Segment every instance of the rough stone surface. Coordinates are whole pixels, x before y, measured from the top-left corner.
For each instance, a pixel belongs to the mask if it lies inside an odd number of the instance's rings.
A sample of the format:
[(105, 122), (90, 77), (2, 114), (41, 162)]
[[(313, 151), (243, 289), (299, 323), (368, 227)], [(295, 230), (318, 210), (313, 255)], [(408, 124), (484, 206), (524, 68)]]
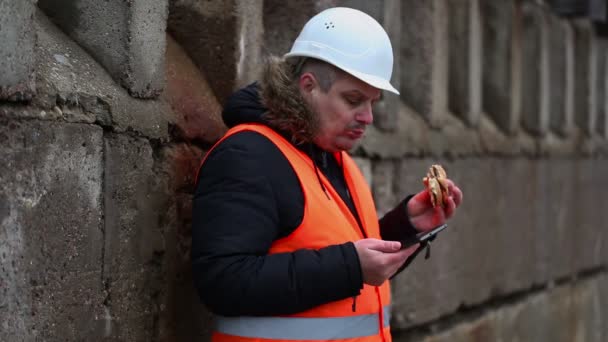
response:
[(532, 341), (597, 342), (604, 341), (607, 336), (604, 322), (608, 313), (605, 306), (600, 305), (607, 300), (605, 288), (607, 284), (606, 274), (595, 277), (571, 284), (562, 285), (543, 293), (537, 293), (523, 298), (516, 302), (486, 311), (465, 323), (461, 323), (446, 329), (432, 336), (420, 336), (414, 339), (404, 334), (394, 336), (395, 342), (416, 340), (425, 342), (496, 341)]
[[(307, 21), (313, 16), (323, 10), (338, 5), (339, 0), (310, 0), (296, 1), (266, 0), (263, 5), (264, 27), (264, 53), (281, 56), (289, 51), (294, 41)], [(360, 3), (362, 1), (350, 1)]]
[(443, 128), (431, 129), (426, 121), (419, 116), (410, 108), (400, 102), (395, 132), (386, 133), (374, 127), (368, 127), (365, 137), (359, 145), (364, 154), (371, 156), (378, 156), (382, 158), (399, 158), (405, 156), (418, 156), (427, 154), (436, 155), (446, 155), (455, 156), (474, 155), (482, 152), (482, 143), (477, 132), (465, 126), (462, 121), (447, 113), (443, 114)]
[(54, 26), (42, 12), (38, 11), (36, 15), (36, 30), (38, 38), (38, 44), (36, 48), (37, 86), (40, 94), (33, 100), (36, 109), (26, 109), (21, 116), (45, 119), (61, 119), (69, 121), (95, 123), (121, 131), (133, 130), (151, 138), (162, 138), (167, 136), (167, 120), (166, 116), (170, 109), (164, 101), (141, 100), (133, 98), (122, 88), (117, 85), (106, 71), (82, 49)]
[(185, 49), (199, 69), (203, 70), (210, 81), (210, 85), (220, 103), (224, 103), (227, 97), (237, 88), (257, 79), (262, 65), (261, 48), (263, 36), (262, 10), (263, 2), (259, 1), (225, 1), (171, 0), (168, 27), (168, 31)]
[(566, 40), (568, 36), (565, 22), (549, 12), (545, 12), (543, 30), (545, 49), (544, 54), (546, 63), (543, 67), (543, 87), (546, 92), (546, 98), (543, 98), (542, 115), (547, 118), (548, 124), (552, 131), (564, 135), (571, 128), (571, 118), (567, 117), (567, 102), (568, 97), (566, 93), (566, 73), (568, 70), (566, 63), (568, 50), (566, 44)]
[(398, 200), (395, 191), (395, 182), (396, 166), (394, 161), (389, 159), (390, 160), (374, 161), (372, 168), (373, 176), (372, 189), (377, 212), (379, 217), (381, 217), (387, 212), (391, 210), (396, 205)]
[(82, 46), (102, 65), (106, 68), (115, 80), (125, 86), (133, 96), (144, 98), (157, 97), (164, 87), (165, 41), (165, 33), (168, 11), (167, 0), (133, 0), (129, 1), (115, 0), (101, 2), (94, 0), (40, 0), (38, 4), (65, 32)]
[(531, 136), (522, 131), (521, 131), (514, 135), (505, 134), (505, 132), (500, 130), (491, 119), (485, 116), (482, 116), (481, 123), (479, 127), (481, 146), (482, 144), (482, 150), (489, 154), (494, 154), (510, 156), (514, 155), (535, 156), (538, 154), (537, 141)]
[(524, 2), (522, 6), (522, 23), (523, 27), (522, 42), (522, 81), (521, 85), (522, 89), (522, 102), (521, 106), (522, 124), (525, 129), (532, 134), (537, 135), (543, 135), (547, 132), (549, 123), (548, 98), (547, 94), (549, 83), (544, 81), (549, 79), (547, 70), (548, 48), (547, 37), (549, 36), (543, 32), (543, 26), (545, 23), (545, 17), (540, 5), (530, 2)]
[(599, 209), (596, 200), (608, 180), (603, 176), (608, 170), (606, 159), (594, 160), (576, 160), (564, 159), (531, 161), (524, 159), (485, 159), (438, 160), (418, 159), (404, 160), (401, 168), (405, 173), (397, 176), (404, 189), (419, 189), (421, 178), (430, 164), (438, 161), (445, 166), (448, 174), (465, 191), (465, 200), (457, 215), (450, 223), (450, 229), (442, 233), (434, 243), (431, 260), (417, 260), (393, 282), (395, 327), (401, 329), (426, 322), (453, 312), (461, 305), (469, 306), (480, 303), (493, 296), (508, 294), (588, 269), (592, 269), (606, 263), (606, 232), (596, 229), (607, 221), (606, 210)]
[(594, 120), (593, 117), (594, 112), (591, 106), (591, 81), (592, 77), (591, 60), (592, 62), (591, 43), (592, 29), (588, 21), (579, 20), (573, 22), (574, 33), (575, 43), (574, 41), (575, 51), (575, 76), (575, 106), (576, 110), (575, 117), (575, 124), (587, 134), (591, 134), (592, 130), (591, 125)]
[(34, 47), (36, 42), (33, 21), (37, 0), (28, 0), (16, 1), (4, 0), (0, 2), (0, 42), (2, 42), (2, 48), (0, 48), (0, 70), (2, 70), (0, 77), (0, 100), (11, 100), (16, 101), (29, 100), (35, 94), (34, 73)]
[(480, 5), (482, 15), (483, 29), (484, 62), (483, 71), (483, 109), (496, 123), (500, 129), (510, 134), (517, 132), (519, 128), (521, 115), (521, 96), (519, 84), (521, 75), (521, 58), (518, 50), (521, 46), (521, 8), (512, 1), (482, 1)]
[(482, 36), (479, 6), (479, 0), (470, 0), (466, 1), (456, 0), (448, 0), (449, 26), (449, 109), (470, 126), (477, 127), (481, 113), (482, 53), (481, 40)]
[(200, 165), (204, 156), (205, 152), (194, 146), (186, 144), (177, 144), (166, 147), (162, 150), (163, 164), (169, 168), (164, 172), (170, 175), (170, 184), (172, 192), (194, 193), (197, 173)]
[(160, 305), (163, 309), (159, 316), (160, 340), (168, 340), (187, 341), (192, 339), (209, 340), (212, 324), (210, 315), (200, 301), (193, 285), (190, 257), (191, 246), (192, 194), (194, 190), (194, 178), (204, 152), (186, 144), (176, 144), (163, 147), (158, 163), (160, 167), (158, 173), (162, 175), (162, 185), (158, 188), (166, 194), (169, 199), (165, 214), (161, 216), (161, 226), (164, 233), (165, 243), (168, 248), (164, 254), (163, 273), (167, 279), (162, 290), (165, 294)]
[(102, 128), (88, 125), (49, 123), (40, 121), (20, 122), (1, 117), (0, 122), (0, 148), (3, 161), (0, 165), (0, 310), (0, 341), (31, 340), (85, 339), (98, 335), (96, 317), (103, 314), (103, 291), (100, 266), (103, 244), (102, 207)]
[(155, 172), (152, 148), (146, 140), (111, 133), (105, 139), (105, 185), (104, 194), (105, 216), (105, 243), (103, 263), (103, 277), (108, 293), (108, 309), (113, 319), (111, 326), (113, 338), (125, 340), (150, 340), (158, 334), (156, 322), (159, 312), (159, 304), (164, 278), (161, 267), (164, 253), (167, 248), (160, 225), (160, 218), (168, 202), (167, 194), (159, 189), (158, 183), (163, 180), (162, 175)]
[[(604, 101), (605, 101), (604, 105), (598, 114), (598, 124), (597, 131), (601, 138), (608, 140), (608, 85), (606, 84), (606, 80), (604, 80)], [(606, 75), (608, 75), (608, 65), (604, 66)], [(608, 63), (608, 54), (606, 54), (606, 62)], [(605, 44), (605, 49), (608, 49), (608, 44)]]
[(576, 36), (574, 27), (571, 22), (562, 22), (561, 25), (563, 26), (565, 37), (565, 65), (564, 88), (565, 96), (564, 119), (560, 124), (558, 121), (558, 127), (554, 127), (554, 129), (561, 137), (568, 137), (575, 134), (578, 130), (575, 123), (576, 109), (576, 74)]
[[(400, 51), (402, 42), (401, 37), (401, 1), (397, 0), (385, 0), (380, 2), (384, 4), (384, 13), (377, 13), (370, 9), (365, 11), (371, 15), (382, 23), (390, 39), (393, 50), (394, 56)], [(389, 132), (394, 132), (397, 127), (397, 118), (399, 114), (400, 102), (400, 96), (387, 91), (383, 91), (382, 99), (378, 103), (377, 108), (374, 109), (374, 125), (381, 130)], [(398, 58), (394, 57), (393, 66), (393, 70), (391, 78), (391, 83), (396, 89), (400, 89), (401, 79), (401, 64)], [(374, 2), (365, 1), (366, 5)]]
[(592, 134), (603, 134), (605, 127), (605, 117), (607, 112), (606, 93), (608, 89), (606, 85), (606, 77), (608, 74), (607, 62), (608, 58), (608, 42), (604, 37), (595, 36), (592, 43), (595, 48), (593, 60), (595, 73), (592, 79), (591, 102), (595, 113), (591, 116), (595, 118), (591, 123), (591, 130)]
[(174, 135), (182, 139), (212, 144), (222, 136), (226, 129), (221, 118), (221, 107), (213, 93), (206, 78), (199, 70), (185, 52), (171, 37), (167, 35), (167, 98), (173, 110), (171, 120), (173, 125)]
[(398, 60), (402, 67), (400, 92), (402, 99), (419, 113), (434, 127), (442, 126), (442, 117), (447, 111), (447, 92), (448, 64), (447, 6), (443, 1), (438, 0), (426, 1), (408, 0), (401, 3), (402, 13), (402, 18), (401, 48)]
[(357, 157), (353, 157), (353, 159), (365, 178), (371, 189), (373, 182), (372, 164), (371, 160), (364, 158)]
[(410, 108), (400, 103), (397, 119), (397, 127), (395, 132), (390, 133), (386, 133), (373, 126), (367, 127), (366, 134), (359, 146), (363, 153), (370, 156), (378, 156), (382, 158), (398, 158), (407, 155), (421, 155), (426, 149), (429, 137), (428, 126), (425, 121)]
[(544, 92), (542, 100), (541, 116), (547, 121), (547, 131), (550, 127), (553, 131), (563, 135), (568, 131), (570, 123), (569, 118), (566, 117), (567, 113), (566, 75), (567, 69), (566, 61), (568, 52), (566, 44), (567, 34), (567, 28), (562, 20), (549, 12), (545, 12), (543, 20), (543, 53), (542, 79)]

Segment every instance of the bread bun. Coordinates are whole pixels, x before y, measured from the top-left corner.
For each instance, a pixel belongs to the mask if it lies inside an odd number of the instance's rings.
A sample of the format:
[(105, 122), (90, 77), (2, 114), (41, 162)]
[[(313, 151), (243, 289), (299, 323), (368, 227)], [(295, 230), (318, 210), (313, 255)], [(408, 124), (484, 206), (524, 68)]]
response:
[(449, 188), (447, 178), (447, 174), (441, 165), (433, 164), (429, 169), (427, 176), (423, 178), (423, 182), (425, 186), (429, 192), (431, 200), (433, 207), (439, 205), (444, 208), (446, 204), (449, 197)]

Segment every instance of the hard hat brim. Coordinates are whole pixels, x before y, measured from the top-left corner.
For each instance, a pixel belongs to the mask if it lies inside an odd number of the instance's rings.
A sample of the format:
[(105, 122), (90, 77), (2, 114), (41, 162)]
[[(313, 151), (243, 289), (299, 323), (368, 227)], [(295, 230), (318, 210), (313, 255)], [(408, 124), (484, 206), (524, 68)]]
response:
[(318, 59), (333, 65), (338, 68), (360, 80), (376, 88), (388, 91), (393, 93), (397, 95), (400, 95), (399, 91), (390, 84), (390, 82), (382, 78), (353, 70), (339, 65), (333, 62), (316, 55), (299, 52), (291, 52), (284, 55), (283, 58), (298, 57), (305, 57)]

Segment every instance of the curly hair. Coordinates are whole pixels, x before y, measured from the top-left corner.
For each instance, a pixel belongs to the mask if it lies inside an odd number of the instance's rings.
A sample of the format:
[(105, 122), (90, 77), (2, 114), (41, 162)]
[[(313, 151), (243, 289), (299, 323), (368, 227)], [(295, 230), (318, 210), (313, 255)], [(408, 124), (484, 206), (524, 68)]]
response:
[(267, 109), (264, 118), (270, 126), (280, 131), (290, 133), (292, 137), (292, 142), (297, 144), (312, 141), (318, 129), (319, 123), (318, 113), (306, 103), (299, 90), (298, 81), (302, 74), (309, 72), (313, 74), (323, 92), (328, 92), (335, 81), (342, 75), (342, 71), (330, 64), (320, 60), (311, 58), (302, 58), (286, 60), (275, 57), (270, 57), (266, 64), (260, 87), (262, 103)]

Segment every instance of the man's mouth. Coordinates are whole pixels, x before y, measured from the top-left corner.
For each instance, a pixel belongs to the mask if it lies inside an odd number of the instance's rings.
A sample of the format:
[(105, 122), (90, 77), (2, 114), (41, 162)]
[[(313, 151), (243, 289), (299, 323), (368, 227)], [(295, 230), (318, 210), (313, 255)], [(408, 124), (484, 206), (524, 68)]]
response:
[(349, 130), (348, 133), (349, 138), (354, 139), (358, 139), (362, 138), (365, 132), (365, 129), (351, 129), (353, 130)]

